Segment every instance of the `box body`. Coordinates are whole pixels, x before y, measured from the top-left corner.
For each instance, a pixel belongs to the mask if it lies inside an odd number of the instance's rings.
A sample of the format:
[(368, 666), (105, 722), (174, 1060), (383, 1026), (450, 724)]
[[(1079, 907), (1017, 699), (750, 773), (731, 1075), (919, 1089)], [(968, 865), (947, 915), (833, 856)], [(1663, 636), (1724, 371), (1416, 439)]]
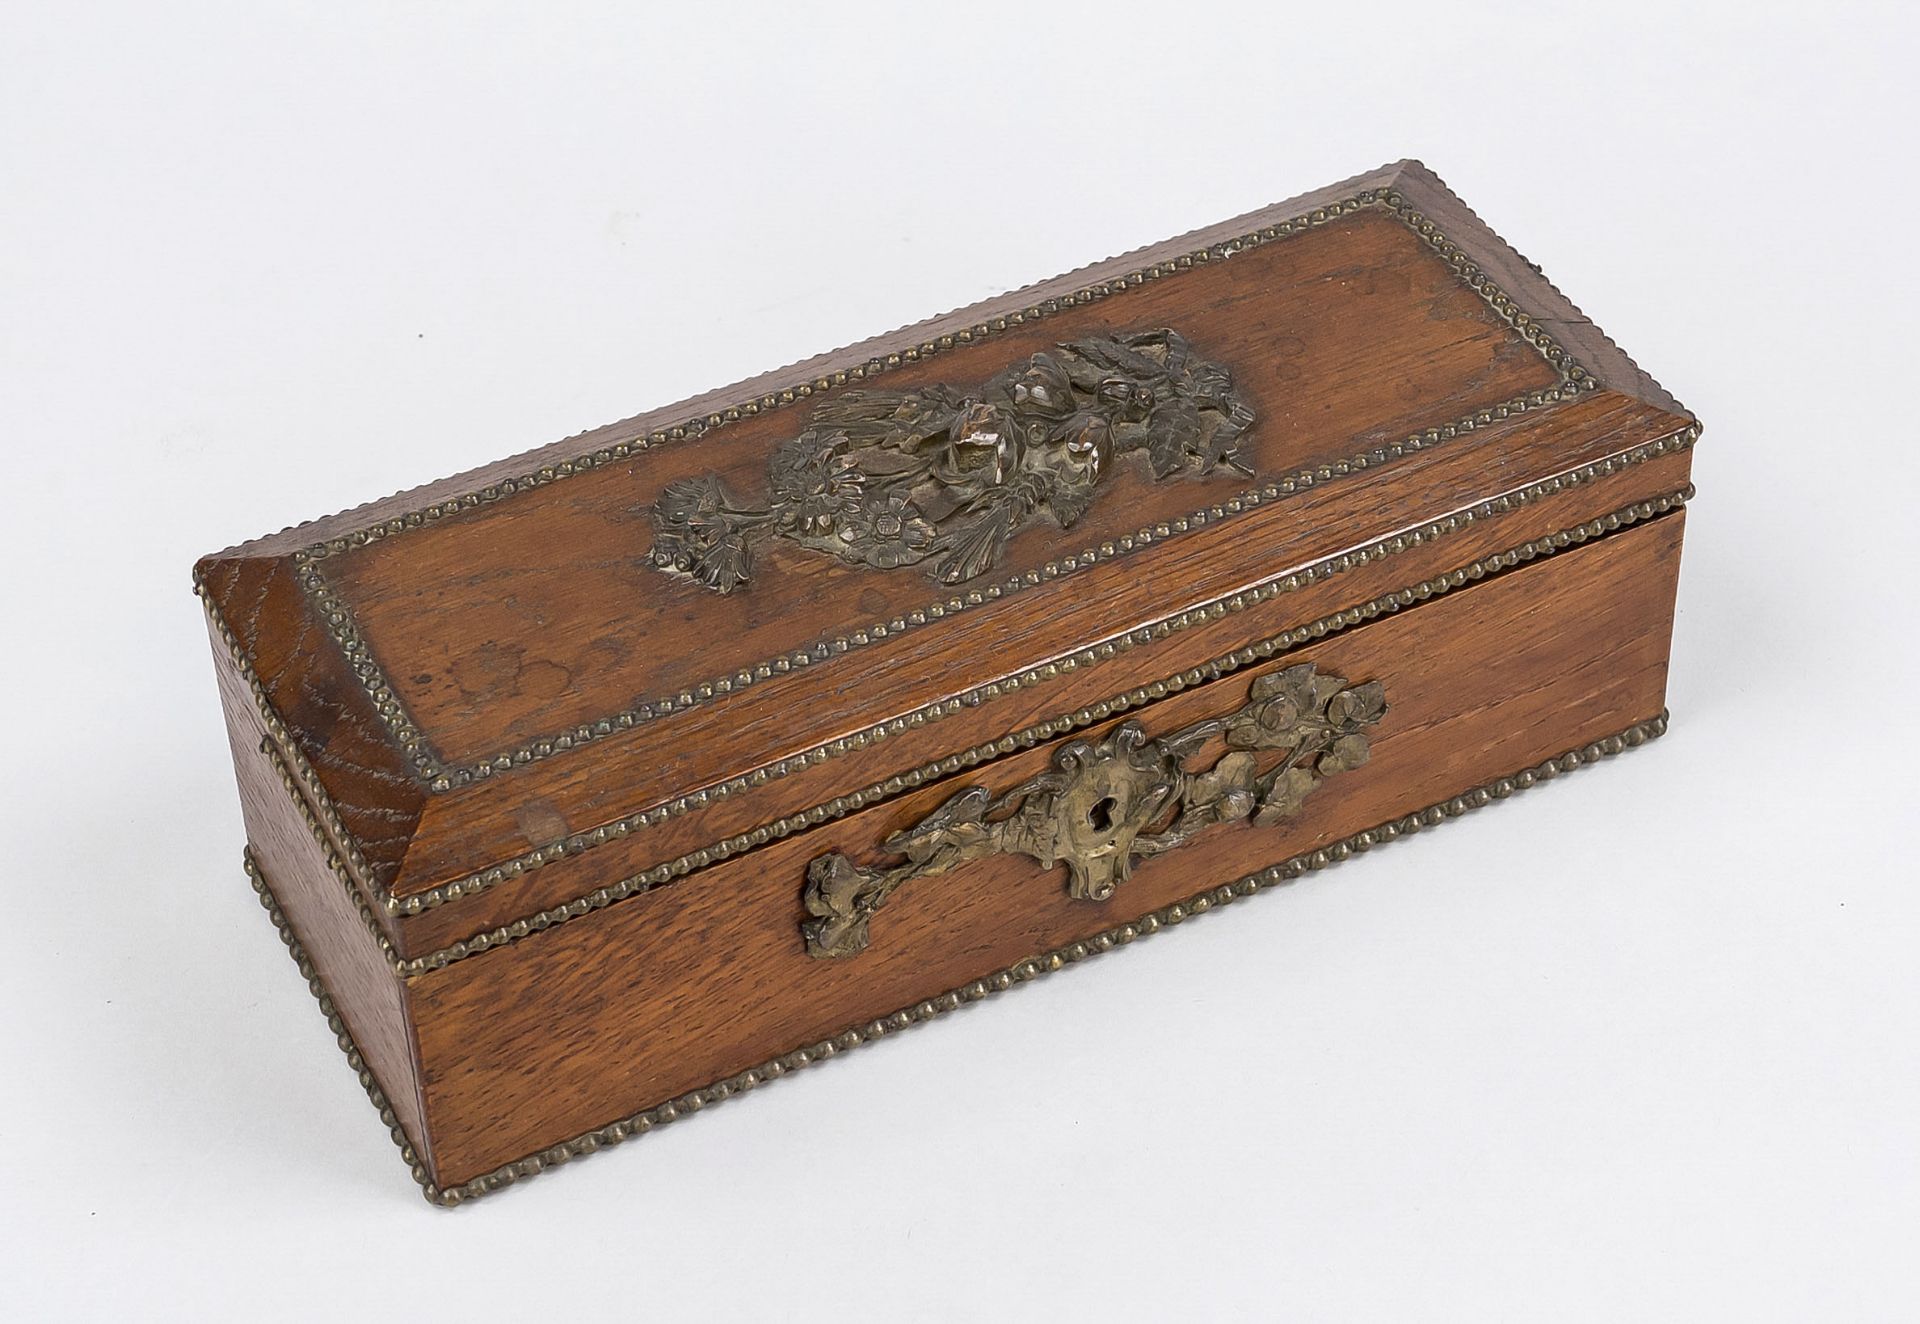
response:
[(1658, 733), (1695, 422), (1422, 168), (1406, 162), (1279, 207), (497, 466), (209, 557), (199, 566), (246, 812), (251, 867), (431, 1197), (453, 1204), (956, 1006), (1422, 827)]

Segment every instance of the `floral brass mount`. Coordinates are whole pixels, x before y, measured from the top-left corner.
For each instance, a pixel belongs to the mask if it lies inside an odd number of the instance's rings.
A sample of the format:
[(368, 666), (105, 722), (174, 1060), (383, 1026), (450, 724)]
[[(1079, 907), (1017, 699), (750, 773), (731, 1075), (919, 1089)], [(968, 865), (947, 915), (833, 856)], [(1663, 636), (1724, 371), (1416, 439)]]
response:
[[(996, 797), (984, 786), (969, 786), (914, 826), (885, 839), (883, 850), (907, 858), (892, 867), (863, 867), (837, 851), (813, 860), (802, 900), (811, 918), (802, 925), (808, 953), (817, 959), (853, 956), (868, 947), (870, 918), (907, 882), (944, 873), (961, 864), (997, 854), (1023, 854), (1047, 866), (1066, 864), (1070, 897), (1105, 902), (1130, 875), (1134, 861), (1179, 847), (1213, 824), (1248, 819), (1260, 827), (1289, 819), (1326, 778), (1365, 764), (1371, 748), (1368, 732), (1388, 710), (1382, 685), (1376, 681), (1352, 686), (1305, 663), (1259, 678), (1242, 707), (1226, 717), (1207, 719), (1152, 739), (1137, 721), (1125, 721), (1101, 741), (1074, 740), (1056, 752), (1053, 768)], [(1228, 750), (1203, 771), (1187, 772), (1182, 764), (1215, 736), (1223, 736)], [(1263, 771), (1261, 753), (1284, 752)]]
[(933, 572), (948, 585), (972, 579), (998, 564), (1008, 539), (1044, 510), (1064, 529), (1084, 515), (1116, 456), (1144, 451), (1154, 477), (1207, 476), (1224, 467), (1251, 475), (1236, 448), (1255, 416), (1237, 396), (1228, 368), (1196, 356), (1183, 336), (1165, 328), (1137, 333), (1081, 339), (1038, 353), (971, 390), (935, 385), (895, 391), (849, 390), (816, 406), (806, 431), (781, 445), (770, 462), (768, 509), (744, 507), (713, 474), (668, 483), (653, 506), (652, 565), (726, 594), (752, 577), (755, 541), (771, 534), (851, 563), (887, 570), (938, 558)]

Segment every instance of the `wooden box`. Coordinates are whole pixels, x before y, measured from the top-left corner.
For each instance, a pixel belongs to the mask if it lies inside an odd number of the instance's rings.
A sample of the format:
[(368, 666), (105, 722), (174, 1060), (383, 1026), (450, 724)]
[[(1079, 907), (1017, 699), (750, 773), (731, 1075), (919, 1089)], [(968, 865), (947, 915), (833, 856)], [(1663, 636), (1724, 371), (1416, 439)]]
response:
[(197, 565), (244, 804), (250, 875), (429, 1198), (450, 1205), (681, 1117), (877, 1038), (1408, 834), (1659, 734), (1695, 420), (1424, 168), (1406, 163), (486, 468), (208, 556)]

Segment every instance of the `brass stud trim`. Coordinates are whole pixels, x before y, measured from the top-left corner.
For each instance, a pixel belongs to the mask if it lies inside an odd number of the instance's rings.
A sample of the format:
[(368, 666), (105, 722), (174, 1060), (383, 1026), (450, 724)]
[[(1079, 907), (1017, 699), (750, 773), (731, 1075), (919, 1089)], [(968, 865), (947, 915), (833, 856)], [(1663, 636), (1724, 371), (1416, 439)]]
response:
[[(279, 744), (268, 738), (261, 745), (323, 853), (327, 864), (347, 891), (390, 967), (401, 977), (421, 975), (594, 912), (793, 833), (831, 820), (962, 768), (975, 766), (1085, 727), (1369, 621), (1684, 506), (1694, 492), (1690, 486), (1500, 552), (1234, 650), (1200, 666), (1156, 680), (1075, 711), (1050, 718), (910, 772), (689, 853), (573, 899), (410, 959), (398, 955), (309, 799), (299, 793), (299, 779)], [(1193, 613), (1213, 619), (1203, 608)]]
[[(537, 848), (454, 881), (385, 903), (389, 913), (413, 915), (455, 899), (469, 897), (554, 862), (657, 825), (673, 817), (983, 703), (1229, 614), (1239, 612), (1358, 566), (1395, 555), (1468, 527), (1472, 523), (1693, 445), (1699, 428), (1695, 427), (1524, 488), (1406, 532), (1395, 534), (1250, 589), (1239, 591), (1003, 679), (975, 687), (756, 770)], [(1340, 626), (1330, 618), (1249, 646), (1219, 659), (904, 772), (691, 853), (585, 897), (595, 907), (805, 828), (825, 822), (936, 778), (1078, 728), (1296, 646)], [(1453, 583), (1425, 582), (1388, 596), (1409, 603), (1490, 573), (1494, 565), (1478, 563), (1449, 574), (1465, 577)], [(1636, 505), (1589, 522), (1604, 532), (1647, 517)], [(1686, 502), (1690, 489), (1640, 504), (1656, 515)], [(1565, 529), (1538, 542), (1598, 536)], [(1501, 555), (1538, 555), (1532, 544)]]
[(427, 967), (402, 957), (381, 926), (329, 833), (307, 798), (300, 793), (297, 776), (281, 749), (271, 737), (261, 739), (258, 747), (269, 761), (321, 853), (325, 864), (346, 892), (384, 959), (396, 974), (402, 976), (424, 972)]
[[(246, 652), (199, 577), (193, 586), (231, 660), (247, 684), (257, 712), (303, 795), (295, 797), (324, 823), (354, 880), (390, 915), (411, 915), (482, 891), (546, 865), (839, 756), (1018, 689), (1268, 599), (1356, 565), (1398, 554), (1484, 517), (1694, 445), (1701, 433), (1697, 423), (1677, 433), (1345, 554), (1276, 581), (1195, 607), (1174, 617), (996, 682), (977, 687), (688, 795), (544, 845), (456, 880), (400, 899), (383, 887), (289, 728), (276, 712)], [(1073, 730), (1343, 627), (1330, 618), (1301, 628), (1309, 632), (1282, 647), (1283, 636), (1249, 645), (1230, 666), (1224, 658), (907, 771), (680, 857), (566, 904), (481, 935), (449, 961), (549, 925), (583, 904), (590, 910), (797, 831), (833, 819), (936, 778)], [(1503, 556), (1539, 555), (1604, 531), (1647, 517), (1632, 506), (1574, 530), (1562, 530)], [(1446, 575), (1387, 595), (1405, 605), (1490, 573), (1490, 566), (1477, 563)], [(1685, 503), (1692, 487), (1660, 498), (1656, 514)], [(1374, 603), (1353, 610), (1377, 616)]]
[(1087, 938), (1014, 963), (998, 972), (816, 1042), (528, 1156), (460, 1185), (444, 1188), (434, 1185), (249, 851), (243, 861), (254, 888), (320, 1006), (335, 1036), (429, 1202), (446, 1207), (462, 1204), (559, 1165), (633, 1138), (810, 1066), (1145, 937), (1241, 899), (1292, 882), (1312, 872), (1424, 830), (1661, 736), (1669, 722), (1665, 712), (1623, 731), (1268, 868), (1213, 887)]
[[(1397, 190), (1368, 189), (1296, 217), (1108, 280), (843, 371), (762, 396), (749, 407), (732, 407), (511, 478), (310, 546), (294, 554), (295, 576), (417, 778), (431, 792), (444, 793), (713, 699), (1135, 551), (1333, 479), (1342, 478), (1596, 388), (1599, 383), (1472, 259)], [(868, 624), (828, 639), (482, 758), (455, 765), (443, 761), (394, 690), (354, 619), (318, 567), (324, 559), (499, 500), (622, 460), (657, 445), (696, 439), (739, 418), (788, 405), (834, 388), (1091, 303), (1130, 288), (1327, 224), (1363, 210), (1380, 210), (1397, 219), (1439, 255), (1469, 289), (1561, 375), (1561, 382), (1335, 462), (1309, 467), (1176, 519), (1051, 560), (1037, 569), (955, 594), (898, 617)]]
[(406, 1134), (379, 1083), (358, 1048), (349, 1029), (330, 996), (287, 917), (268, 886), (250, 847), (243, 852), (243, 865), (254, 890), (320, 1008), (335, 1039), (399, 1149), (413, 1177), (431, 1202), (450, 1204), (433, 1185), (429, 1173)]

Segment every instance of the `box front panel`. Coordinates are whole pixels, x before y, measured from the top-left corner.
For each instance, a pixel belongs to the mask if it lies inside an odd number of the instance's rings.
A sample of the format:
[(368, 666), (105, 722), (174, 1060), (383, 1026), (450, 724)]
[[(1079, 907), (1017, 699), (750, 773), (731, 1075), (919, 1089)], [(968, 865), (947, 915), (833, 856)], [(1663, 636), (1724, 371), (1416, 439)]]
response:
[[(420, 957), (600, 892), (627, 895), (808, 824), (806, 813), (826, 805), (834, 818), (925, 780), (986, 761), (985, 748), (1018, 731), (1022, 747), (1067, 731), (1052, 720), (1104, 704), (1162, 678), (1194, 672), (1193, 685), (1229, 669), (1217, 661), (1237, 649), (1608, 514), (1686, 490), (1690, 471), (1690, 431), (1641, 445), (1651, 420), (1634, 402), (1602, 393), (1467, 448), (1437, 450), (1396, 466), (1393, 482), (1330, 485), (1243, 517), (1232, 539), (1194, 540), (1085, 572), (1072, 607), (1000, 621), (975, 614), (923, 635), (918, 655), (884, 668), (860, 662), (831, 701), (843, 719), (825, 745), (804, 740), (807, 703), (760, 686), (679, 716), (648, 777), (655, 790), (604, 835), (579, 831), (563, 854), (398, 921), (398, 943), (408, 957)], [(637, 791), (628, 774), (596, 758), (573, 765), (608, 802)], [(782, 757), (761, 782), (727, 758), (749, 740), (777, 749)], [(519, 806), (527, 821), (561, 816), (556, 800), (536, 795)], [(515, 862), (560, 833), (521, 838)], [(961, 662), (993, 683), (967, 685)], [(416, 841), (408, 866), (433, 848)], [(566, 824), (587, 829), (598, 814)]]
[(1159, 923), (1166, 907), (1356, 836), (1660, 717), (1684, 515), (1675, 511), (1146, 706), (1124, 734), (1116, 722), (1006, 758), (408, 982), (438, 1184), (452, 1187), (619, 1120), (668, 1104), (634, 1131), (697, 1105), (683, 1095), (851, 1031), (866, 1036), (903, 1010), (916, 1019), (1024, 962), (1087, 943), (1097, 950)]

